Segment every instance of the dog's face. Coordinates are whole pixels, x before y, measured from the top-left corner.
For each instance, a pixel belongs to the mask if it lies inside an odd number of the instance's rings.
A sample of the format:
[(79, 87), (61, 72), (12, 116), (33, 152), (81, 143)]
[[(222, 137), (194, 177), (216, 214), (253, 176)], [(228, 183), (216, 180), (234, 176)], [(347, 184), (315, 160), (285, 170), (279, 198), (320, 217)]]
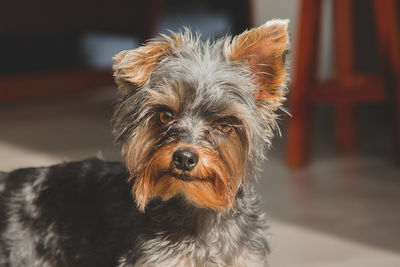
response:
[(179, 195), (194, 205), (217, 210), (228, 209), (234, 205), (236, 195), (240, 187), (245, 185), (249, 181), (271, 138), (276, 124), (275, 112), (284, 98), (286, 75), (283, 58), (288, 46), (287, 21), (275, 20), (255, 29), (246, 32), (232, 39), (228, 37), (215, 42), (202, 42), (187, 31), (157, 38), (137, 49), (119, 53), (115, 58), (114, 70), (121, 97), (113, 118), (114, 130), (118, 141), (122, 143), (126, 165), (135, 181), (133, 191), (138, 207), (143, 211), (147, 203), (156, 197), (166, 200)]

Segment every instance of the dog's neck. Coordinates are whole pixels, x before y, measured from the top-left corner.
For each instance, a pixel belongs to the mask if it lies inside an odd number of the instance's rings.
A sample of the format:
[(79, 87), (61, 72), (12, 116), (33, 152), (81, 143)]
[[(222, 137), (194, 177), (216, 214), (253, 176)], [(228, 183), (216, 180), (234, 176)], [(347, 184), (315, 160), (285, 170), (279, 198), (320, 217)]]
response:
[[(263, 258), (268, 251), (268, 247), (265, 237), (265, 220), (262, 212), (259, 208), (258, 200), (251, 187), (246, 190), (242, 190), (237, 196), (235, 205), (230, 210), (217, 211), (193, 206), (180, 196), (165, 202), (155, 201), (148, 206), (142, 224), (143, 228), (142, 235), (138, 237), (140, 246), (137, 250), (136, 260), (144, 258), (156, 265), (157, 261), (167, 262), (169, 257), (179, 257), (184, 256), (198, 262), (205, 261), (204, 257), (231, 266), (239, 266), (232, 264), (238, 260), (239, 255), (250, 254)], [(155, 259), (146, 259), (150, 255), (166, 255)]]
[(154, 231), (155, 228), (159, 231), (173, 230), (175, 234), (178, 232), (186, 233), (186, 230), (188, 235), (196, 235), (196, 238), (201, 237), (205, 232), (209, 232), (211, 227), (214, 227), (221, 223), (226, 225), (226, 220), (230, 220), (237, 219), (248, 211), (251, 211), (251, 208), (258, 200), (252, 192), (254, 188), (249, 188), (247, 193), (242, 187), (236, 195), (236, 202), (232, 208), (219, 211), (207, 208), (199, 207), (191, 203), (182, 196), (177, 196), (167, 201), (155, 200), (146, 207), (145, 216), (148, 224), (152, 224), (150, 228)]

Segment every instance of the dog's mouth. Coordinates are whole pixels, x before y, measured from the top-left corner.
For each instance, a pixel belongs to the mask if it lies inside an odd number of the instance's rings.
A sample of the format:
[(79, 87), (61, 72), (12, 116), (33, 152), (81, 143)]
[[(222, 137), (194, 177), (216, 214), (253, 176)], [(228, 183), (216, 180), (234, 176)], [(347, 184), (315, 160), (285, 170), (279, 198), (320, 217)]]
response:
[(196, 180), (196, 178), (191, 176), (189, 175), (191, 174), (181, 173), (170, 173), (170, 176), (176, 179), (183, 181), (192, 181)]
[(204, 180), (199, 177), (193, 176), (187, 171), (178, 172), (174, 171), (170, 171), (166, 172), (166, 175), (171, 177), (171, 178), (186, 182), (194, 181), (199, 180)]

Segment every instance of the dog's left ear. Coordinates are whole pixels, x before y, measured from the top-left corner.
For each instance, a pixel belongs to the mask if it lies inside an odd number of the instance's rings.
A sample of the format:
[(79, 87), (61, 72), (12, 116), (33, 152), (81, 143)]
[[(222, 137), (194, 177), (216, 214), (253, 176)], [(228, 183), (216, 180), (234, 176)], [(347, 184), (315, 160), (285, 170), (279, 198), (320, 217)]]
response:
[(285, 85), (287, 78), (285, 67), (285, 56), (289, 48), (288, 24), (289, 20), (272, 20), (259, 27), (245, 32), (239, 35), (232, 40), (230, 52), (229, 56), (230, 60), (242, 62), (249, 67), (255, 78), (255, 82), (257, 86), (257, 90), (254, 94), (255, 100), (263, 100), (273, 104), (279, 104), (284, 100), (285, 90)]

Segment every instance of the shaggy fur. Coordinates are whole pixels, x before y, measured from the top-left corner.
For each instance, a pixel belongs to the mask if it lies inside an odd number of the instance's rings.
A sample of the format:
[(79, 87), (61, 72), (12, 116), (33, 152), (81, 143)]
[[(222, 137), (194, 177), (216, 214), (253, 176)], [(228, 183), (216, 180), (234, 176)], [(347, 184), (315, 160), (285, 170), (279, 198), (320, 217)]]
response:
[[(177, 267), (267, 266), (269, 248), (266, 238), (265, 220), (253, 188), (259, 167), (276, 128), (276, 112), (284, 99), (286, 77), (284, 56), (288, 48), (287, 21), (275, 20), (233, 38), (226, 37), (214, 42), (203, 42), (188, 31), (155, 38), (140, 48), (122, 52), (115, 57), (114, 73), (121, 97), (117, 104), (113, 118), (113, 129), (117, 142), (121, 144), (125, 163), (110, 163), (95, 158), (48, 167), (20, 169), (9, 173), (0, 173), (0, 266), (62, 266)], [(182, 165), (182, 158), (176, 156), (181, 151), (186, 151), (190, 165)]]

